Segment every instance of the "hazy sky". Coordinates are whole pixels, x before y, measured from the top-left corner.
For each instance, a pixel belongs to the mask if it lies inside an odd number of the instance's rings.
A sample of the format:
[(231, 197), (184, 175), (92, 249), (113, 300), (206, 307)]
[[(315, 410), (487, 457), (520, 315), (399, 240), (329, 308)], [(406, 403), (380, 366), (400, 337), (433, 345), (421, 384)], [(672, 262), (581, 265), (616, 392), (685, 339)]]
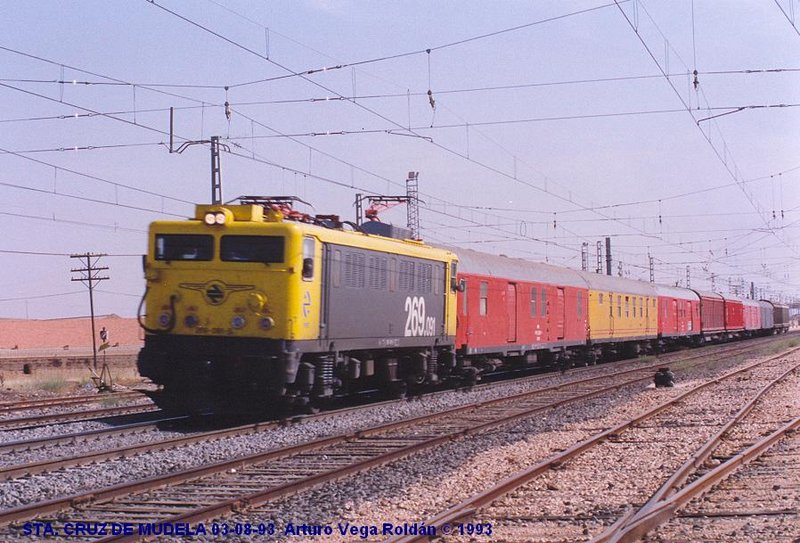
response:
[[(110, 279), (98, 287), (96, 312), (134, 315), (143, 289), (141, 261), (150, 220), (191, 216), (194, 202), (210, 201), (209, 146), (193, 145), (180, 154), (168, 154), (169, 107), (175, 107), (175, 144), (219, 135), (230, 151), (221, 155), (224, 200), (244, 194), (297, 195), (313, 204), (315, 213), (336, 213), (353, 220), (355, 193), (403, 194), (407, 171), (420, 171), (422, 233), (425, 240), (581, 268), (581, 243), (589, 243), (589, 269), (595, 269), (595, 243), (609, 234), (626, 277), (649, 280), (648, 251), (654, 259), (656, 281), (685, 284), (688, 265), (692, 288), (722, 290), (745, 281), (776, 295), (795, 296), (800, 285), (800, 107), (800, 0), (541, 1), (157, 0), (30, 1), (5, 4), (0, 21), (0, 209), (0, 317), (45, 318), (88, 314), (86, 289), (71, 280), (69, 253), (102, 251)], [(383, 213), (386, 221), (405, 223), (404, 207)]]

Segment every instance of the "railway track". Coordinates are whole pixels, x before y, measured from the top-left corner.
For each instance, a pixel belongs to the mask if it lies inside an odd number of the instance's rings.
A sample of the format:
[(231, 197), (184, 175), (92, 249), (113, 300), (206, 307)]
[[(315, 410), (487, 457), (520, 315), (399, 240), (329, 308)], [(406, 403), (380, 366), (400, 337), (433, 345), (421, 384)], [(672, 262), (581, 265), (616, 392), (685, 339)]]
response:
[[(267, 431), (280, 426), (307, 420), (317, 420), (335, 416), (344, 416), (350, 412), (357, 411), (363, 407), (353, 407), (314, 415), (300, 416), (278, 421), (267, 421), (204, 432), (199, 431), (187, 436), (165, 439), (158, 439), (126, 446), (87, 451), (79, 455), (57, 457), (42, 461), (26, 462), (0, 467), (0, 479), (9, 479), (119, 458), (198, 443), (248, 435)], [(165, 428), (163, 424), (186, 422), (189, 417), (179, 416), (116, 426), (111, 428), (90, 430), (51, 437), (29, 439), (0, 443), (0, 454), (66, 445), (73, 449), (77, 444), (100, 443), (112, 437), (145, 435)], [(689, 361), (709, 356), (706, 352), (694, 352), (688, 357), (684, 353), (674, 353), (660, 360), (659, 365), (665, 363), (665, 359)], [(725, 354), (747, 352), (756, 348), (761, 344), (744, 346), (737, 344), (714, 352), (715, 357)], [(548, 376), (536, 375), (519, 380), (533, 383)], [(365, 410), (381, 405), (392, 405), (393, 401), (369, 404)], [(569, 375), (578, 375), (592, 368), (578, 368)], [(480, 385), (475, 389), (494, 386), (490, 384)], [(641, 365), (641, 361), (632, 361), (630, 365)], [(648, 364), (650, 371), (654, 366)], [(188, 426), (182, 430), (192, 429)]]
[[(675, 510), (800, 426), (800, 418), (767, 416), (767, 421), (752, 417), (753, 408), (768, 406), (775, 393), (800, 367), (800, 362), (780, 362), (788, 353), (782, 354), (741, 368), (693, 387), (679, 395), (617, 425), (595, 433), (581, 441), (424, 520), (425, 525), (435, 527), (438, 533), (451, 535), (448, 541), (470, 541), (472, 537), (486, 536), (487, 529), (505, 541), (590, 541), (594, 543), (635, 541), (672, 515)], [(707, 402), (699, 402), (703, 395), (712, 396), (723, 382), (741, 392), (754, 386), (739, 386), (756, 380), (766, 372), (772, 376), (736, 413), (727, 413), (723, 402), (715, 408), (726, 415), (722, 422), (714, 420)], [(689, 440), (689, 428), (705, 427), (707, 437), (681, 466), (670, 448)], [(430, 540), (425, 534), (386, 538), (387, 543), (405, 543)], [(654, 487), (650, 496), (642, 496), (643, 488)], [(664, 475), (672, 463), (678, 466), (671, 474)], [(693, 531), (689, 540), (699, 540)], [(722, 458), (711, 457), (716, 450)], [(680, 488), (691, 477), (692, 482)], [(565, 505), (571, 510), (564, 514)]]
[(122, 400), (139, 398), (143, 398), (143, 393), (139, 391), (125, 391), (121, 392), (114, 392), (109, 394), (86, 396), (68, 396), (40, 399), (9, 402), (4, 402), (0, 403), (0, 415), (20, 411), (26, 411), (42, 408), (81, 405), (91, 403), (96, 403), (109, 400)]
[(89, 410), (58, 413), (52, 413), (4, 419), (0, 420), (0, 431), (25, 429), (49, 425), (81, 421), (116, 418), (132, 415), (160, 412), (159, 408), (153, 404), (121, 406)]
[[(158, 477), (16, 508), (0, 514), (0, 523), (5, 524), (35, 518), (39, 522), (51, 523), (57, 530), (69, 522), (89, 519), (93, 522), (198, 522), (229, 513), (245, 505), (255, 506), (304, 489), (401, 458), (465, 436), (487, 431), (556, 407), (593, 398), (627, 386), (639, 386), (652, 379), (652, 369), (663, 364), (662, 359), (653, 364), (619, 373), (625, 380), (609, 384), (609, 375), (583, 379), (509, 397), (461, 407), (368, 429), (187, 470), (162, 477)], [(740, 347), (727, 350), (721, 356), (752, 349)], [(137, 538), (124, 537), (101, 541), (131, 541)], [(700, 353), (691, 358), (709, 357), (711, 353)]]
[[(718, 473), (708, 472), (706, 480), (686, 489), (682, 502), (687, 503), (683, 509), (672, 512), (668, 519), (670, 508), (665, 508), (663, 518), (652, 516), (642, 519), (651, 521), (652, 525), (641, 524), (642, 531), (649, 529), (645, 541), (668, 543), (686, 541), (688, 533), (695, 540), (736, 542), (763, 541), (800, 541), (800, 525), (796, 482), (800, 480), (800, 468), (797, 460), (800, 456), (800, 433), (797, 419), (792, 423), (757, 442), (751, 447), (753, 454), (749, 464), (732, 473), (724, 480), (723, 466), (730, 462), (745, 463), (747, 451), (721, 465)], [(769, 448), (755, 459), (757, 449), (772, 444)]]

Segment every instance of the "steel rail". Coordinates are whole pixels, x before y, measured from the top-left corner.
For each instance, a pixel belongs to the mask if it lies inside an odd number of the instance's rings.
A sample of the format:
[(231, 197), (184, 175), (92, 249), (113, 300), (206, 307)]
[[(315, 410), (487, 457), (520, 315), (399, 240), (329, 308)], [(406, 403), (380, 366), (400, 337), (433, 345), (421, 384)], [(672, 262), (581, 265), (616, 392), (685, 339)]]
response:
[(45, 424), (84, 421), (97, 419), (101, 419), (132, 414), (137, 414), (160, 411), (158, 407), (152, 404), (145, 405), (135, 405), (91, 410), (24, 417), (10, 419), (0, 420), (0, 431), (15, 429), (16, 430), (41, 426)]
[[(59, 510), (67, 506), (103, 500), (200, 478), (204, 476), (246, 466), (272, 459), (295, 454), (387, 431), (404, 426), (412, 426), (420, 422), (463, 412), (474, 411), (480, 408), (554, 391), (599, 380), (607, 380), (609, 376), (605, 375), (587, 379), (568, 382), (538, 390), (521, 393), (507, 397), (466, 405), (440, 412), (391, 423), (374, 428), (318, 440), (309, 443), (238, 458), (232, 460), (195, 468), (171, 475), (122, 484), (96, 491), (23, 506), (0, 513), (0, 525)], [(638, 382), (652, 379), (649, 373), (645, 376), (589, 393), (535, 408), (495, 422), (496, 426), (501, 425), (536, 412), (597, 395)], [(429, 441), (427, 447), (484, 429), (487, 425), (481, 425)], [(617, 376), (638, 372), (646, 372), (663, 364), (663, 360), (650, 365), (618, 372)], [(420, 447), (415, 446), (376, 461), (376, 465), (413, 452)], [(689, 358), (708, 358), (722, 353), (702, 353)], [(364, 464), (353, 469), (360, 471), (374, 464)], [(745, 352), (758, 348), (751, 346), (738, 351)], [(247, 500), (257, 500), (257, 497), (248, 496)], [(284, 493), (298, 490), (294, 489), (284, 489)], [(337, 478), (349, 472), (331, 476)], [(324, 415), (337, 415), (336, 411)], [(233, 504), (233, 510), (239, 505)]]
[[(453, 433), (410, 445), (401, 449), (331, 471), (321, 473), (259, 492), (219, 502), (215, 504), (195, 509), (182, 514), (159, 520), (164, 523), (194, 523), (214, 518), (250, 507), (266, 503), (271, 500), (301, 491), (308, 488), (390, 462), (428, 448), (465, 436), (481, 432), (493, 427), (502, 426), (519, 419), (529, 417), (534, 413), (593, 397), (630, 384), (635, 380), (627, 383), (621, 383), (576, 397), (560, 400), (544, 406), (539, 406), (514, 415), (475, 425)], [(142, 540), (142, 536), (113, 536), (102, 539), (99, 543), (119, 543)], [(767, 362), (763, 361), (750, 365), (754, 367)], [(482, 406), (496, 402), (484, 402)], [(384, 427), (395, 427), (396, 423)], [(357, 433), (360, 437), (366, 433)], [(649, 380), (649, 376), (641, 380)], [(534, 394), (543, 392), (538, 390)]]
[(180, 415), (151, 421), (137, 422), (116, 426), (112, 428), (104, 428), (37, 438), (18, 440), (0, 443), (0, 453), (7, 453), (21, 451), (28, 451), (44, 447), (69, 444), (74, 445), (91, 440), (98, 441), (103, 438), (137, 434), (155, 428), (159, 423), (184, 420), (189, 417)]
[(616, 540), (626, 543), (638, 540), (648, 532), (670, 519), (679, 508), (685, 505), (693, 499), (700, 496), (726, 478), (743, 465), (757, 458), (773, 445), (790, 433), (800, 429), (800, 417), (797, 417), (774, 432), (758, 441), (750, 447), (715, 468), (682, 489), (670, 497), (660, 502), (649, 510), (643, 517), (631, 523), (621, 532)]
[[(472, 517), (475, 512), (535, 478), (564, 463), (610, 438), (614, 437), (641, 422), (658, 414), (695, 393), (729, 378), (797, 351), (799, 346), (772, 357), (732, 371), (694, 387), (674, 398), (664, 402), (636, 417), (590, 437), (520, 472), (513, 474), (494, 486), (465, 500), (423, 523), (430, 527), (436, 527), (438, 533), (442, 526)], [(396, 536), (383, 541), (385, 543), (407, 543), (430, 540), (426, 535)]]
[[(555, 385), (537, 390), (515, 394), (511, 396), (465, 405), (434, 413), (384, 424), (376, 427), (319, 439), (309, 442), (188, 469), (183, 471), (112, 486), (107, 488), (26, 505), (0, 512), (0, 525), (27, 519), (37, 515), (54, 512), (73, 505), (112, 499), (138, 492), (194, 480), (202, 477), (280, 458), (284, 458), (334, 445), (367, 437), (441, 418), (448, 418), (461, 413), (472, 413), (487, 407), (529, 398), (538, 397), (542, 394), (601, 380), (609, 380), (607, 375)], [(636, 373), (647, 373), (599, 390), (550, 403), (527, 410), (513, 417), (504, 417), (494, 422), (498, 425), (529, 416), (534, 413), (576, 401), (582, 400), (620, 388), (652, 379), (651, 371), (658, 364), (641, 368), (626, 370), (617, 375)], [(429, 447), (469, 434), (484, 430), (487, 425), (480, 425), (432, 439), (402, 450), (404, 454), (394, 454), (385, 458), (384, 462), (412, 453), (424, 444)], [(358, 469), (369, 467), (366, 463)], [(228, 504), (233, 508), (237, 504)], [(247, 500), (254, 499), (251, 495)]]
[[(181, 446), (204, 440), (212, 440), (255, 433), (252, 429), (253, 425), (248, 424), (234, 428), (205, 432), (197, 435), (152, 442), (146, 444), (108, 449), (71, 457), (28, 464), (22, 464), (0, 468), (0, 479), (5, 479), (34, 474), (147, 452), (167, 449), (172, 446)], [(188, 417), (180, 416), (149, 422), (135, 423), (110, 429), (101, 429), (75, 433), (62, 436), (40, 438), (4, 443), (0, 443), (0, 453), (18, 450), (28, 450), (52, 445), (73, 444), (93, 438), (110, 437), (133, 434), (146, 430), (166, 421), (181, 420)], [(294, 422), (323, 419), (334, 415), (338, 416), (350, 412), (382, 405), (391, 405), (396, 401), (385, 401), (362, 406), (350, 407), (312, 415), (301, 415), (275, 422), (270, 425), (265, 422), (255, 424), (262, 432), (279, 425), (287, 425)], [(520, 383), (539, 380), (547, 376), (537, 375), (514, 381)], [(686, 357), (682, 361), (706, 357), (707, 353), (696, 354), (692, 357)], [(487, 383), (474, 387), (481, 389), (495, 385), (497, 383)], [(442, 394), (450, 391), (439, 391), (431, 395)], [(641, 367), (627, 371), (641, 371)], [(646, 366), (650, 369), (656, 366)]]
[[(206, 432), (189, 436), (103, 450), (70, 457), (9, 466), (0, 468), (0, 479), (6, 480), (27, 475), (32, 475), (49, 471), (138, 454), (157, 451), (207, 440), (213, 440), (265, 431), (278, 425), (287, 425), (294, 422), (323, 419), (334, 415), (338, 416), (350, 412), (382, 405), (391, 405), (397, 400), (373, 403), (363, 406), (350, 407), (312, 415), (300, 415), (269, 424), (265, 421), (254, 425), (261, 429), (253, 431), (254, 426), (250, 424), (233, 428)], [(185, 415), (153, 421), (134, 423), (113, 428), (92, 430), (59, 436), (0, 443), (0, 453), (21, 450), (28, 450), (50, 446), (68, 444), (75, 444), (93, 439), (126, 435), (134, 435), (155, 427), (160, 423), (187, 419)], [(517, 384), (544, 379), (547, 375), (535, 375), (514, 380)], [(478, 389), (495, 386), (495, 382), (480, 384), (473, 388)], [(706, 357), (707, 353), (697, 353), (693, 356), (681, 360)], [(591, 368), (578, 368), (572, 375)], [(431, 393), (431, 395), (446, 394), (447, 390)]]
[(131, 397), (140, 397), (144, 394), (139, 391), (123, 391), (103, 395), (85, 396), (68, 396), (35, 400), (28, 400), (13, 402), (7, 402), (0, 404), (0, 414), (31, 409), (72, 405), (99, 402), (109, 399), (121, 399)]
[(778, 384), (791, 374), (797, 371), (800, 367), (799, 363), (768, 383), (754, 396), (716, 433), (708, 439), (706, 443), (679, 468), (673, 474), (638, 510), (631, 509), (626, 521), (622, 523), (616, 523), (601, 533), (591, 539), (588, 543), (604, 543), (611, 542), (618, 543), (622, 541), (621, 537), (629, 527), (638, 522), (658, 507), (660, 502), (664, 501), (668, 495), (678, 491), (679, 487), (708, 459), (716, 448), (721, 444), (724, 437), (733, 427), (744, 419), (764, 396)]

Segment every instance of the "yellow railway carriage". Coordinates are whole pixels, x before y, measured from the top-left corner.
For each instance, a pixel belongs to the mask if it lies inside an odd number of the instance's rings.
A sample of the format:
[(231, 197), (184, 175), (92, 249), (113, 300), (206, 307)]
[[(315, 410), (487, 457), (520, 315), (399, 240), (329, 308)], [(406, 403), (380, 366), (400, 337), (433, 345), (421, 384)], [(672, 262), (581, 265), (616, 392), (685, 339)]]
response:
[(658, 331), (657, 296), (654, 284), (604, 275), (581, 272), (589, 288), (588, 301), (588, 339), (594, 344), (643, 341), (656, 339)]
[(436, 382), (454, 367), (455, 303), (457, 260), (454, 253), (420, 243), (347, 230), (334, 217), (315, 218), (280, 209), (266, 200), (244, 205), (199, 205), (194, 218), (187, 221), (157, 221), (150, 226), (148, 254), (144, 263), (147, 288), (145, 293), (146, 315), (139, 317), (148, 334), (138, 360), (141, 373), (164, 387), (155, 397), (162, 406), (193, 410), (269, 410), (282, 403), (304, 404), (326, 398), (377, 388), (388, 388), (401, 394), (408, 385)]

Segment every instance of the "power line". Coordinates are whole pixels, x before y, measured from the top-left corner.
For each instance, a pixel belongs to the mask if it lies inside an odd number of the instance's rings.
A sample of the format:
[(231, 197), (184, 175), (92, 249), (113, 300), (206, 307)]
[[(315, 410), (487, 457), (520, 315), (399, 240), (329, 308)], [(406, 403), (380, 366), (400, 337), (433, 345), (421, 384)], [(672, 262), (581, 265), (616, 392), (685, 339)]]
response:
[[(725, 158), (720, 152), (709, 136), (704, 132), (697, 119), (694, 115), (691, 108), (685, 101), (681, 94), (667, 75), (666, 71), (661, 65), (650, 48), (645, 41), (641, 34), (625, 12), (619, 2), (615, 0), (619, 11), (623, 16), (633, 32), (659, 70), (669, 86), (694, 121), (695, 125), (714, 152), (717, 157), (733, 180), (739, 185), (747, 200), (756, 211), (760, 212), (759, 206), (757, 205), (741, 183), (737, 174), (733, 171)], [(665, 40), (666, 38), (647, 10), (642, 6), (643, 11), (645, 12), (650, 20)], [(770, 229), (769, 222), (761, 216), (766, 228)], [(781, 240), (791, 251), (797, 253), (789, 244)], [(780, 240), (779, 236), (773, 231), (773, 235)], [(722, 138), (726, 149), (729, 148)], [(735, 167), (737, 171), (739, 167)]]
[[(235, 88), (295, 77), (301, 77), (350, 67), (363, 66), (369, 64), (424, 54), (429, 54), (433, 52), (475, 41), (489, 38), (574, 16), (581, 15), (614, 6), (610, 3), (527, 23), (439, 45), (421, 49), (358, 61), (354, 61), (325, 67), (305, 70), (284, 75), (228, 85), (231, 88)], [(158, 4), (153, 0), (146, 1), (184, 20), (209, 32), (235, 46), (253, 52), (237, 43), (194, 22)], [(630, 0), (621, 0), (625, 2)]]
[(0, 302), (23, 301), (31, 300), (36, 299), (42, 299), (75, 295), (84, 293), (81, 291), (71, 291), (73, 292), (56, 293), (52, 294), (38, 295), (9, 298), (0, 299)]
[[(793, 20), (786, 12), (778, 0), (773, 0), (775, 1), (775, 3), (786, 18), (796, 33), (800, 36), (800, 31)], [(790, 0), (791, 3), (795, 0)]]

